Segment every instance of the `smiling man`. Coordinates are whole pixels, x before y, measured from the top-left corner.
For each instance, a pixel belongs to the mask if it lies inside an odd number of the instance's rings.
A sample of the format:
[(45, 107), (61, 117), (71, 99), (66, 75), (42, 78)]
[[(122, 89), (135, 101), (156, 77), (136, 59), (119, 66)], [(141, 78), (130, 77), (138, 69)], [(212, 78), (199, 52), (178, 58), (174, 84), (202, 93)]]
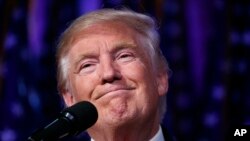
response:
[(127, 10), (101, 9), (82, 16), (75, 20), (61, 36), (57, 51), (58, 71), (58, 89), (68, 107), (80, 101), (88, 101), (94, 104), (98, 111), (98, 120), (92, 127), (87, 130), (92, 139), (96, 141), (146, 141), (150, 140), (155, 141), (167, 141), (172, 139), (164, 133), (160, 124), (165, 112), (166, 95), (168, 88), (168, 75), (169, 69), (166, 61), (159, 48), (159, 36), (156, 30), (154, 21), (148, 16)]

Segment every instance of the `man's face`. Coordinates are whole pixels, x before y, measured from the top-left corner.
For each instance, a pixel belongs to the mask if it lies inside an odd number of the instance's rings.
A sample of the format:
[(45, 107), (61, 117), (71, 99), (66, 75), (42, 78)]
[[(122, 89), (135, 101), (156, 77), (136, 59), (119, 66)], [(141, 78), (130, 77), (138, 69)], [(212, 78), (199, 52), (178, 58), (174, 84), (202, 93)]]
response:
[(139, 38), (143, 37), (125, 25), (118, 22), (109, 23), (97, 24), (89, 27), (82, 32), (77, 37), (68, 53), (70, 67), (69, 68), (69, 87), (68, 91), (63, 94), (64, 99), (67, 105), (70, 106), (80, 101), (86, 100), (92, 102), (97, 107), (98, 113), (98, 120), (95, 126), (101, 125), (114, 126), (112, 125), (118, 126), (124, 123), (131, 123), (139, 121), (148, 120), (158, 115), (158, 106), (159, 96), (165, 94), (167, 87), (166, 81), (158, 73), (153, 71), (152, 61), (147, 48), (140, 46)]

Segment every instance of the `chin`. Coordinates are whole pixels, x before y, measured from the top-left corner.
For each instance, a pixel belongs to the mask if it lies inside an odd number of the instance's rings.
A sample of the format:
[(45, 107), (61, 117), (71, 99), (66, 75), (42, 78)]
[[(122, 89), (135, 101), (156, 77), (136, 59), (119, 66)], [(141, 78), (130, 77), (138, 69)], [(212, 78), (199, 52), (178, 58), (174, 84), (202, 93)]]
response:
[(115, 97), (117, 98), (113, 98), (103, 107), (102, 108), (102, 112), (100, 113), (101, 121), (109, 126), (121, 126), (129, 123), (135, 121), (138, 116), (138, 113), (135, 105), (133, 102), (129, 101), (129, 98), (125, 97)]
[(131, 111), (125, 107), (116, 107), (115, 109), (111, 109), (111, 111), (109, 111), (109, 114), (104, 116), (105, 119), (108, 124), (115, 126), (120, 126), (126, 124), (127, 124), (134, 121), (136, 119), (137, 113), (132, 110)]
[(135, 119), (134, 117), (127, 116), (123, 116), (121, 117), (110, 117), (106, 119), (108, 121), (106, 122), (109, 126), (116, 127), (121, 127), (125, 125), (129, 125), (130, 123), (134, 123)]

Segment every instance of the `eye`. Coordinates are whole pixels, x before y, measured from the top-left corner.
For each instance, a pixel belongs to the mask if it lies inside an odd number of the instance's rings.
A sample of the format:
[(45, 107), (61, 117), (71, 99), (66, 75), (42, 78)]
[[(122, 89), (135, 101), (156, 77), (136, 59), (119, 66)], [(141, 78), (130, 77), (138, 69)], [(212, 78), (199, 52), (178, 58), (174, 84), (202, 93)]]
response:
[(90, 66), (94, 64), (87, 63), (89, 64), (84, 64), (79, 68), (81, 69), (85, 69), (89, 67), (92, 67)]
[(125, 53), (121, 55), (120, 54), (120, 58), (126, 58), (131, 57), (131, 54)]
[(125, 62), (131, 61), (135, 58), (133, 54), (134, 53), (125, 52), (127, 53), (123, 53), (119, 54), (117, 59), (120, 61)]
[(84, 62), (84, 63), (80, 65), (79, 70), (79, 74), (88, 73), (89, 73), (95, 70), (96, 67), (96, 63), (94, 62)]

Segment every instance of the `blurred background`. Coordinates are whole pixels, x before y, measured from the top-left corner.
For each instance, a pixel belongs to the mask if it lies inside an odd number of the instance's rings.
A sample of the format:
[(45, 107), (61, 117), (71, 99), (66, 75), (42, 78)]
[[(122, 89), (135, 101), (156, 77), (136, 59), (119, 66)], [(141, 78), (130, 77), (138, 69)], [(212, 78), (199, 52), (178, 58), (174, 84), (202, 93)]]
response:
[[(23, 141), (37, 128), (46, 125), (54, 119), (64, 106), (61, 99), (56, 90), (55, 51), (59, 35), (75, 18), (85, 13), (102, 8), (119, 8), (124, 6), (134, 10), (153, 16), (159, 25), (159, 31), (161, 35), (161, 47), (174, 74), (170, 77), (170, 86), (168, 94), (168, 110), (163, 123), (179, 141), (225, 141), (225, 134), (228, 128), (237, 125), (250, 125), (250, 70), (249, 66), (250, 60), (250, 1), (234, 0), (140, 0), (0, 0), (0, 123), (0, 141)], [(75, 140), (80, 140), (78, 136)]]

